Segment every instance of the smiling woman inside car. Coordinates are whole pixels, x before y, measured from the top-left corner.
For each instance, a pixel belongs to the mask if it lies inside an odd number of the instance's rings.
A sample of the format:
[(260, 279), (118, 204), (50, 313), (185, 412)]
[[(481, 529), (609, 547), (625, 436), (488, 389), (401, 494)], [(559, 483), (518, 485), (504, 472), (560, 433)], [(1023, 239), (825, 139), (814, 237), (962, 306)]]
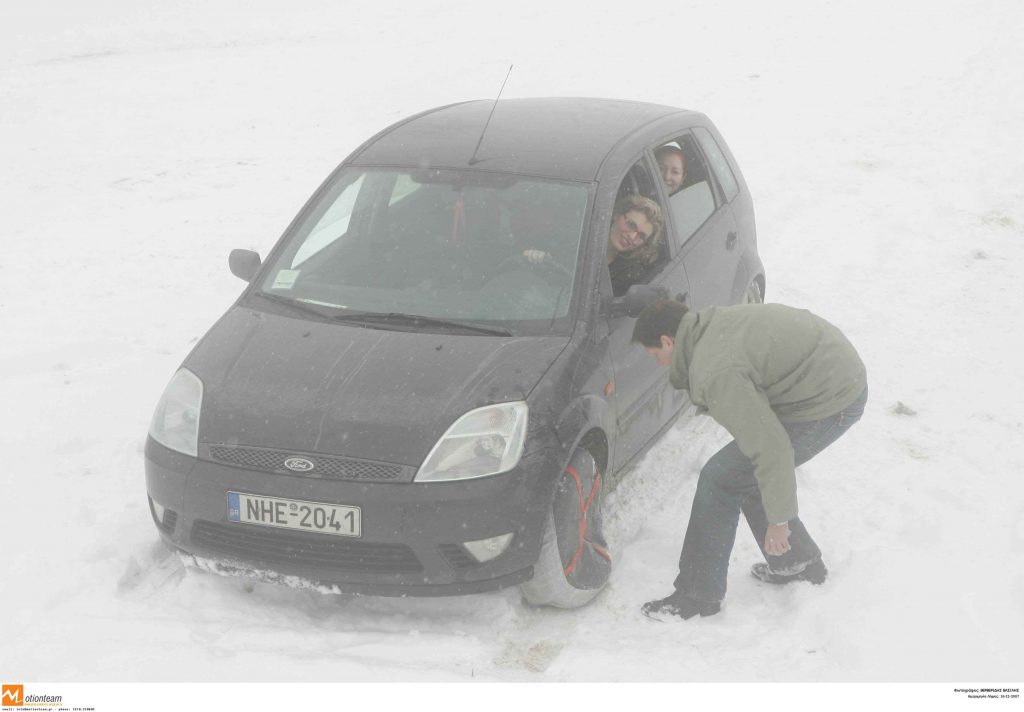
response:
[(652, 199), (632, 194), (624, 197), (616, 205), (607, 245), (607, 258), (614, 295), (621, 296), (631, 285), (643, 282), (647, 271), (658, 259), (664, 223), (660, 207)]
[(683, 150), (677, 146), (669, 144), (661, 147), (655, 151), (656, 159), (666, 187), (667, 192), (671, 195), (679, 191), (682, 187), (686, 177), (685, 156)]
[[(656, 262), (659, 256), (664, 223), (660, 207), (651, 199), (635, 194), (627, 194), (616, 205), (606, 245), (606, 256), (615, 297), (620, 296), (632, 285), (643, 282), (647, 269)], [(539, 263), (548, 258), (548, 254), (542, 250), (528, 249), (522, 255), (531, 262)]]

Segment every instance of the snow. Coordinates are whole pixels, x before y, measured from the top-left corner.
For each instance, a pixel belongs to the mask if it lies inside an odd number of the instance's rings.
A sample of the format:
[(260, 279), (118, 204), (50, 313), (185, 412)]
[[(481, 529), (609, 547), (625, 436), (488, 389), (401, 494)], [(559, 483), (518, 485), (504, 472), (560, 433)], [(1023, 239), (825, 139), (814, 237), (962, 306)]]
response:
[[(460, 0), (426, 3), (249, 2), (55, 1), (0, 9), (0, 241), (0, 377), (4, 577), (0, 656), (2, 678), (76, 682), (329, 681), (1013, 682), (1024, 668), (1024, 376), (1017, 357), (1024, 329), (1024, 156), (1020, 134), (1024, 111), (1024, 4), (995, 0), (920, 3), (791, 1), (771, 3), (659, 2), (623, 9), (534, 1), (498, 5)], [(608, 96), (696, 108), (712, 117), (736, 154), (754, 197), (769, 300), (812, 309), (842, 327), (868, 363), (871, 396), (863, 422), (798, 473), (801, 513), (825, 552), (831, 575), (825, 586), (766, 587), (746, 572), (759, 553), (741, 525), (722, 614), (677, 625), (651, 622), (638, 613), (643, 602), (669, 593), (698, 470), (726, 437), (714, 422), (702, 420), (672, 428), (610, 500), (609, 535), (617, 563), (609, 587), (585, 610), (528, 609), (513, 589), (477, 596), (436, 599), (354, 598), (220, 576), (184, 564), (160, 545), (145, 502), (142, 450), (152, 407), (180, 361), (243, 287), (227, 270), (227, 253), (236, 246), (267, 252), (311, 191), (363, 139), (402, 116), (452, 101), (493, 96), (512, 63), (505, 96)]]

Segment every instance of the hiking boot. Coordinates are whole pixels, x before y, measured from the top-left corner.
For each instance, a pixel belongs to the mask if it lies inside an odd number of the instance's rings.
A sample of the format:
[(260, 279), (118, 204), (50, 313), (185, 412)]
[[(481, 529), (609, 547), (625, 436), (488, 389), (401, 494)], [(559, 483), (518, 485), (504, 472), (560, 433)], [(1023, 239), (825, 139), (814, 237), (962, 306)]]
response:
[(815, 585), (824, 583), (828, 572), (822, 560), (818, 559), (809, 564), (801, 571), (794, 574), (786, 575), (772, 572), (766, 562), (755, 563), (751, 569), (751, 574), (760, 580), (771, 584), (782, 585), (797, 581), (807, 581)]
[(716, 614), (720, 611), (720, 603), (696, 601), (677, 591), (665, 598), (649, 602), (643, 605), (642, 612), (647, 617), (664, 622), (674, 620), (686, 620), (697, 615), (704, 617)]

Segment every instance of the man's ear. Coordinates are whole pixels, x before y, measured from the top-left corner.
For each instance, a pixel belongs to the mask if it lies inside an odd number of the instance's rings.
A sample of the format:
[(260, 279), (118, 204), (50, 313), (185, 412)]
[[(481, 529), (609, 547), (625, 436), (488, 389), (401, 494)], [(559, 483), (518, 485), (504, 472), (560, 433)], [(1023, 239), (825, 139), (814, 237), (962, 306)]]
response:
[(661, 343), (661, 348), (667, 348), (671, 350), (674, 349), (675, 339), (667, 335), (661, 335), (660, 339)]

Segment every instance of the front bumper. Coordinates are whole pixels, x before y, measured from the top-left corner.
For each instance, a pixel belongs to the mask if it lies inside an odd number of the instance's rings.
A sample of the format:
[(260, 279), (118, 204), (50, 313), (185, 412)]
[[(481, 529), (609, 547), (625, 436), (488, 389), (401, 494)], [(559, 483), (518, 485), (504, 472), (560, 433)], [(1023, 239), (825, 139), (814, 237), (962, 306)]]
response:
[[(525, 455), (517, 469), (501, 475), (449, 483), (367, 482), (308, 477), (224, 465), (181, 455), (148, 438), (145, 451), (147, 488), (157, 528), (165, 541), (182, 551), (227, 565), (228, 570), (269, 572), (336, 587), (340, 592), (390, 596), (438, 596), (477, 593), (505, 587), (531, 579), (547, 517), (560, 455), (555, 447)], [(226, 495), (228, 491), (360, 507), (362, 522), (361, 537), (347, 538), (229, 521)], [(508, 549), (491, 561), (479, 563), (461, 544), (512, 532), (513, 537)]]

